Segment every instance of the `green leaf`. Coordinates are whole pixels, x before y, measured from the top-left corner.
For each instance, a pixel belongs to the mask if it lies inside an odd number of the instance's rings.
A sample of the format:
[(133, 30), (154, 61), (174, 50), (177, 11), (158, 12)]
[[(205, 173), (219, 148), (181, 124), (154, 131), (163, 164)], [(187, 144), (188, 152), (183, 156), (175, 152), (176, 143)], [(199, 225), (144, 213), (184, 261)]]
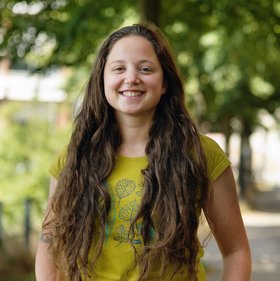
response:
[(144, 194), (144, 188), (143, 183), (139, 183), (138, 186), (138, 190), (137, 188), (136, 195), (137, 195), (142, 198)]
[(122, 224), (120, 225), (119, 226), (115, 228), (114, 236), (114, 240), (118, 241), (120, 243), (127, 243), (128, 241), (128, 231), (126, 227)]
[(119, 181), (118, 181), (116, 185), (116, 193), (119, 199), (119, 204), (121, 199), (130, 195), (131, 194), (132, 194), (136, 187), (136, 183), (134, 181), (127, 179), (123, 179)]
[(119, 213), (119, 218), (126, 221), (132, 221), (136, 215), (138, 210), (139, 206), (138, 202), (135, 200), (131, 202), (122, 207)]

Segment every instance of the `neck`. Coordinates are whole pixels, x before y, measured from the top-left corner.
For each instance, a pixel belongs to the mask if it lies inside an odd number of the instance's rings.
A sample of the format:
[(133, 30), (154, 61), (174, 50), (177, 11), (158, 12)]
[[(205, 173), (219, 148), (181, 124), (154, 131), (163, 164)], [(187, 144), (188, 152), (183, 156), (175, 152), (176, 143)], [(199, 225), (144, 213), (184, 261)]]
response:
[(132, 117), (130, 118), (125, 118), (125, 120), (119, 120), (119, 127), (121, 132), (122, 142), (117, 152), (120, 155), (131, 157), (144, 156), (145, 154), (145, 149), (148, 141), (148, 137), (149, 131), (151, 124), (151, 119), (141, 119)]

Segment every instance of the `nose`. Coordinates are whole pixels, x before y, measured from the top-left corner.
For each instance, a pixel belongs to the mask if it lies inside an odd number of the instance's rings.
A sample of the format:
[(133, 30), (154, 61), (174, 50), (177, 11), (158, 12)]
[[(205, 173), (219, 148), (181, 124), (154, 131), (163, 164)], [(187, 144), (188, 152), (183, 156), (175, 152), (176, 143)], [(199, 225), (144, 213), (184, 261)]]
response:
[(132, 85), (139, 84), (140, 82), (140, 80), (138, 76), (137, 77), (137, 73), (138, 72), (134, 71), (130, 70), (132, 71), (128, 71), (126, 74), (124, 81), (127, 84)]

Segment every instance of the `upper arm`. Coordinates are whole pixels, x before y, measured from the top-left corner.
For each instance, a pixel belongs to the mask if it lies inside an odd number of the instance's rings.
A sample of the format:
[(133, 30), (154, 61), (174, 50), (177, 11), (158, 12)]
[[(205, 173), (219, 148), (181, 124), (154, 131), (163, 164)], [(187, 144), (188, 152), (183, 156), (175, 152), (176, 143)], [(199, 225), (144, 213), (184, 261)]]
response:
[(53, 177), (51, 177), (50, 181), (49, 190), (48, 201), (47, 206), (44, 217), (43, 221), (43, 225), (40, 237), (40, 241), (43, 242), (47, 242), (47, 238), (45, 237), (45, 233), (48, 233), (48, 223), (51, 219), (52, 215), (52, 207), (51, 209), (52, 199), (56, 189), (57, 184), (57, 180)]
[(249, 249), (247, 237), (240, 210), (239, 205), (235, 182), (231, 167), (229, 167), (212, 183), (213, 193), (213, 201), (206, 204), (206, 210), (212, 231), (223, 256), (226, 256), (238, 250), (244, 250), (248, 251)]
[[(44, 236), (44, 232), (47, 230), (42, 230), (42, 231), (38, 245), (37, 250), (35, 264), (35, 268), (36, 280), (41, 281), (55, 281), (56, 279), (56, 271), (57, 273), (56, 267), (52, 259), (52, 257), (49, 251), (49, 246), (48, 239)], [(50, 183), (49, 194), (48, 203), (47, 214), (45, 220), (46, 223), (50, 218), (51, 214), (51, 201), (57, 185), (57, 183), (56, 179), (52, 178), (51, 177)]]

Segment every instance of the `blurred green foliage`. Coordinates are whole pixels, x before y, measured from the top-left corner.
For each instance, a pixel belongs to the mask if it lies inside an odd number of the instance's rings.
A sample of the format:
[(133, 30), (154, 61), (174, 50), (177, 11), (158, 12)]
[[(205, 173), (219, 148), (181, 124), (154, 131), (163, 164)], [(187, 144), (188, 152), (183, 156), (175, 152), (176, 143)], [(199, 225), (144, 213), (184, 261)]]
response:
[[(28, 66), (31, 71), (43, 70), (65, 66), (69, 68), (72, 74), (66, 87), (67, 93), (76, 99), (88, 77), (96, 51), (105, 36), (113, 30), (125, 25), (144, 19), (155, 22), (162, 30), (170, 41), (183, 76), (186, 80), (186, 98), (190, 109), (203, 131), (220, 131), (226, 135), (227, 145), (233, 132), (241, 135), (240, 175), (246, 173), (247, 180), (240, 180), (240, 185), (249, 185), (251, 175), (250, 158), (244, 165), (243, 153), (250, 143), (249, 138), (257, 126), (263, 126), (261, 116), (264, 112), (275, 118), (275, 124), (280, 124), (280, 0), (217, 0), (213, 1), (203, 0), (144, 0), (136, 1), (126, 0), (122, 1), (110, 0), (95, 1), (89, 0), (28, 0), (23, 1), (7, 0), (0, 0), (0, 59), (8, 58), (14, 67)], [(27, 123), (15, 118), (22, 105), (6, 104), (0, 108), (6, 119), (1, 124), (1, 144), (0, 151), (2, 171), (0, 177), (1, 190), (0, 196), (8, 202), (18, 205), (12, 198), (36, 197), (39, 203), (47, 196), (47, 181), (46, 170), (53, 152), (63, 143), (60, 131), (45, 121), (33, 116)], [(12, 217), (12, 208), (6, 213)]]
[(4, 214), (3, 219), (4, 229), (7, 234), (11, 235), (16, 233), (23, 232), (23, 227), (24, 199), (28, 198), (32, 198), (32, 223), (38, 227), (40, 223), (43, 208), (45, 207), (49, 182), (48, 167), (64, 144), (65, 145), (69, 136), (70, 125), (65, 125), (61, 127), (57, 124), (58, 113), (62, 110), (68, 110), (65, 106), (52, 104), (41, 104), (35, 101), (30, 103), (22, 102), (6, 102), (0, 106), (0, 185), (0, 199), (3, 203), (3, 208)]
[[(74, 68), (73, 75), (67, 89), (77, 93), (87, 77), (97, 48), (108, 33), (121, 26), (145, 19), (156, 22), (167, 36), (171, 43), (183, 74), (188, 82), (186, 88), (188, 103), (194, 115), (204, 130), (222, 131), (229, 137), (233, 131), (245, 131), (249, 135), (260, 123), (259, 112), (264, 109), (279, 122), (280, 116), (279, 108), (280, 92), (280, 50), (280, 0), (235, 0), (218, 0), (214, 1), (198, 0), (184, 0), (178, 1), (168, 0), (112, 1), (68, 0), (28, 1), (0, 0), (1, 12), (1, 25), (0, 36), (2, 57), (8, 56), (12, 62), (19, 65), (23, 61), (33, 70), (44, 69), (62, 65)], [(232, 118), (238, 118), (239, 126), (232, 126)]]

